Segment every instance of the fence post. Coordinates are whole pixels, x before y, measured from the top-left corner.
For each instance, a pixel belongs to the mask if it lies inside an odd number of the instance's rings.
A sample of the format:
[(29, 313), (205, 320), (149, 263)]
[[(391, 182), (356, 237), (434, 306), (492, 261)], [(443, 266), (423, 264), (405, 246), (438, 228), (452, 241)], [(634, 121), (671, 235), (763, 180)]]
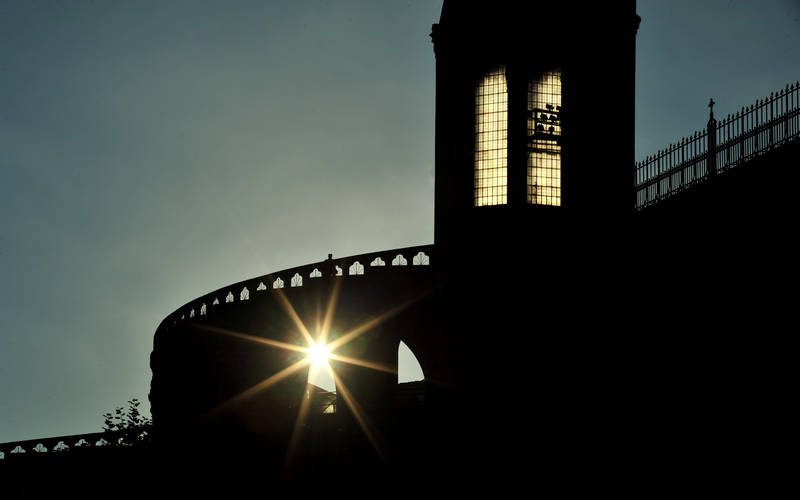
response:
[(781, 138), (781, 142), (788, 140), (788, 118), (789, 106), (788, 108), (789, 85), (787, 84), (785, 89), (783, 93), (782, 114), (783, 118), (783, 133)]
[(773, 148), (774, 144), (773, 130), (774, 124), (774, 104), (775, 96), (774, 98), (774, 92), (770, 94), (770, 98), (769, 102), (770, 106), (769, 114), (770, 112), (769, 121), (769, 145), (770, 149)]
[(731, 161), (731, 153), (729, 143), (731, 136), (731, 117), (730, 113), (724, 121), (723, 132), (724, 136), (723, 139), (723, 143), (727, 146), (725, 149), (725, 163), (724, 168), (730, 167)]
[(738, 141), (739, 145), (739, 153), (738, 162), (742, 164), (745, 152), (744, 150), (745, 134), (745, 108), (743, 107), (739, 114), (740, 118), (739, 129), (739, 137)]
[(717, 123), (714, 117), (713, 110), (714, 103), (713, 98), (709, 102), (708, 106), (710, 109), (710, 117), (707, 126), (707, 175), (711, 177), (716, 176), (716, 131)]

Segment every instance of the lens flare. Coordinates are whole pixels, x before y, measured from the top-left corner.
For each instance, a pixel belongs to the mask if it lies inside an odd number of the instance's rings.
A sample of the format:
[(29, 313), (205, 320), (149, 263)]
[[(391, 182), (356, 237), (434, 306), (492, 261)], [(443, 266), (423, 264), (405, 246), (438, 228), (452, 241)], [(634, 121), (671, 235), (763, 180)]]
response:
[[(337, 392), (341, 391), (342, 400), (349, 410), (380, 458), (386, 459), (382, 446), (383, 441), (377, 429), (372, 426), (367, 415), (358, 403), (330, 364), (328, 360), (396, 374), (396, 369), (372, 361), (359, 359), (333, 353), (338, 349), (415, 303), (433, 291), (428, 290), (406, 302), (398, 305), (367, 321), (329, 342), (328, 339), (337, 301), (339, 285), (338, 281), (332, 292), (316, 342), (312, 339), (311, 334), (287, 298), (278, 290), (277, 295), (283, 308), (292, 320), (307, 346), (277, 341), (261, 337), (189, 321), (196, 328), (284, 350), (305, 353), (305, 357), (246, 390), (221, 403), (205, 414), (209, 416), (234, 409), (238, 403), (250, 398), (305, 368), (309, 368), (309, 381), (316, 379), (314, 373), (323, 370), (329, 374)], [(303, 397), (303, 402), (297, 417), (287, 455), (286, 467), (290, 467), (298, 441), (300, 432), (309, 411), (308, 400)]]
[(308, 358), (312, 363), (316, 364), (320, 364), (325, 363), (330, 356), (330, 348), (322, 343), (312, 343), (309, 349), (308, 354)]

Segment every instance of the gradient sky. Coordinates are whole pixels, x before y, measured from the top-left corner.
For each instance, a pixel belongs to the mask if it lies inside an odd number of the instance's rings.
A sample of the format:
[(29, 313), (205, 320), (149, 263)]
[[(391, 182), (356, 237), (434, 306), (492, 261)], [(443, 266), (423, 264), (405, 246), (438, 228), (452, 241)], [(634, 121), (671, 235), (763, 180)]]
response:
[[(224, 285), (258, 275), (336, 256), (433, 242), (434, 56), (428, 35), (441, 10), (441, 1), (52, 1), (0, 0), (0, 442), (101, 430), (102, 414), (136, 396), (146, 404), (151, 374), (148, 365), (154, 331), (162, 318), (189, 300)], [(637, 39), (637, 159), (706, 125), (708, 99), (713, 96), (719, 118), (800, 78), (800, 0), (638, 1), (638, 11), (643, 19)]]

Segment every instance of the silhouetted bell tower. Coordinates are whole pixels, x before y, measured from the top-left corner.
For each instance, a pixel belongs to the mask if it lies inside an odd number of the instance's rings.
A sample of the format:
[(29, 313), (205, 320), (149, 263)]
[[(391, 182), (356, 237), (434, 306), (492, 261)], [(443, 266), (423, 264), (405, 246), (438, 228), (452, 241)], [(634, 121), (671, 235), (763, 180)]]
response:
[(444, 0), (440, 22), (433, 25), (432, 35), (436, 60), (435, 244), (440, 248), (510, 246), (533, 234), (546, 238), (551, 230), (567, 231), (571, 225), (615, 224), (633, 211), (635, 37), (639, 22), (634, 2), (560, 2)]

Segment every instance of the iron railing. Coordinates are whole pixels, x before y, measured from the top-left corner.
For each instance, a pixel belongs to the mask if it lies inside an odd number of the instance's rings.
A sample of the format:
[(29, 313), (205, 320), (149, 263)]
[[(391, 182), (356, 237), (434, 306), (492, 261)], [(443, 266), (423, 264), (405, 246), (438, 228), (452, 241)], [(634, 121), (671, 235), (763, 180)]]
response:
[(643, 209), (726, 170), (737, 166), (784, 144), (800, 138), (800, 82), (796, 82), (748, 107), (743, 107), (740, 111), (717, 122), (713, 114), (713, 99), (709, 104), (711, 110), (707, 130), (699, 131), (636, 163), (634, 168), (635, 204), (637, 209)]

